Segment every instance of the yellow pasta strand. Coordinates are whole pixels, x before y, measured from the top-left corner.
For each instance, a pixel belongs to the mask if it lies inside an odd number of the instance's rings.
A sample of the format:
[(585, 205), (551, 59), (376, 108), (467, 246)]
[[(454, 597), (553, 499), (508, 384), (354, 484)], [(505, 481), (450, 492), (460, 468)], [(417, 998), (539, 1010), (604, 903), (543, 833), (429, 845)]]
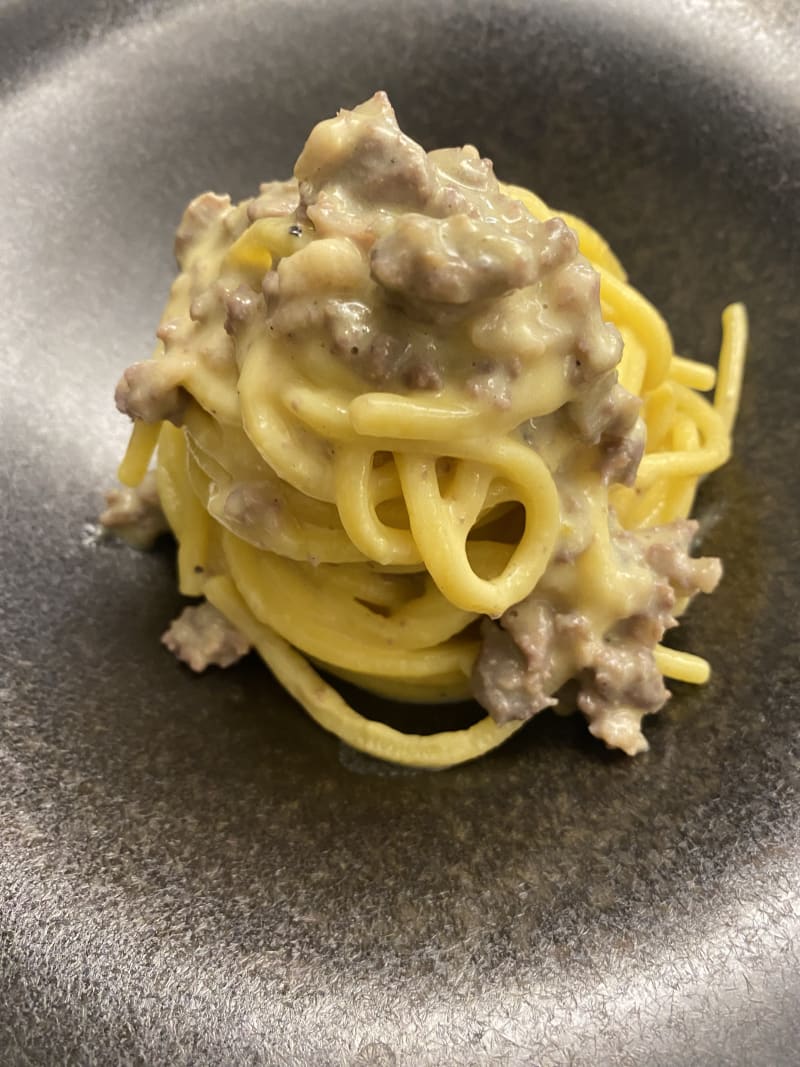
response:
[(655, 657), (658, 668), (666, 677), (688, 683), (698, 685), (706, 684), (710, 676), (710, 668), (708, 663), (705, 659), (690, 653), (669, 648), (659, 645), (655, 651)]
[(158, 442), (160, 430), (160, 423), (145, 423), (137, 418), (134, 424), (126, 451), (118, 470), (118, 478), (121, 483), (130, 487), (135, 487), (139, 485), (145, 476)]
[(723, 336), (719, 362), (719, 375), (714, 401), (714, 406), (728, 435), (732, 433), (739, 406), (743, 376), (748, 333), (748, 323), (746, 310), (743, 304), (734, 304), (725, 309), (722, 316)]
[(670, 377), (678, 383), (693, 389), (705, 392), (714, 388), (717, 378), (716, 371), (712, 367), (677, 355), (673, 355), (670, 368)]
[(441, 769), (475, 759), (497, 747), (515, 733), (523, 725), (520, 721), (500, 727), (488, 716), (468, 729), (421, 736), (404, 733), (359, 715), (325, 682), (302, 656), (274, 630), (254, 618), (230, 578), (218, 577), (207, 582), (204, 591), (207, 598), (249, 639), (282, 686), (300, 703), (318, 724), (358, 750), (376, 758), (404, 765), (434, 769)]

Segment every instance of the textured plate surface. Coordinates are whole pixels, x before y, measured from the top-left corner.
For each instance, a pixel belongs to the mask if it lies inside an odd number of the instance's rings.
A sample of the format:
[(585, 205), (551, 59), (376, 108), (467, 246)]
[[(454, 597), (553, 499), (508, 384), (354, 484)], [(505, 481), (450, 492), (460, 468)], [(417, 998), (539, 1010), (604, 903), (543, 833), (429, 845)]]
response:
[[(2, 1064), (568, 1064), (796, 1064), (800, 1033), (800, 819), (798, 461), (800, 214), (800, 29), (792, 0), (555, 3), (467, 0), (242, 0), (154, 3), (0, 2), (1, 375), (0, 404), (0, 1060)], [(652, 752), (633, 761), (606, 755), (579, 722), (542, 717), (503, 750), (474, 765), (439, 774), (396, 772), (348, 753), (296, 710), (255, 661), (198, 680), (173, 663), (156, 638), (178, 606), (169, 551), (145, 555), (96, 541), (92, 524), (127, 434), (111, 395), (122, 366), (146, 355), (172, 270), (171, 234), (187, 199), (207, 186), (239, 196), (288, 171), (310, 124), (381, 87), (389, 91), (404, 127), (427, 145), (475, 142), (508, 180), (529, 183), (552, 203), (584, 214), (610, 238), (634, 278), (666, 314), (682, 351), (713, 359), (722, 305), (741, 297), (753, 317), (751, 358), (734, 459), (701, 493), (706, 551), (723, 555), (728, 574), (717, 595), (695, 605), (680, 640), (712, 658), (715, 679), (701, 692), (678, 686), (668, 711), (648, 726)]]

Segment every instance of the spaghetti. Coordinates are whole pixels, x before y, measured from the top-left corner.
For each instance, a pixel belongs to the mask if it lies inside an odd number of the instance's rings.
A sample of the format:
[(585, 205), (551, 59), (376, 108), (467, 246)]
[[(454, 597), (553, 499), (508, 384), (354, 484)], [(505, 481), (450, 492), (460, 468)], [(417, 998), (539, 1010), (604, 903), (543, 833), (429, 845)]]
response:
[[(153, 360), (128, 368), (117, 390), (117, 405), (135, 421), (118, 477), (129, 488), (141, 484), (155, 453), (158, 499), (177, 541), (180, 592), (202, 597), (257, 650), (279, 681), (323, 727), (372, 756), (419, 766), (444, 767), (477, 757), (504, 742), (572, 677), (580, 682), (578, 703), (597, 737), (632, 754), (646, 747), (639, 722), (667, 699), (662, 676), (700, 684), (709, 676), (705, 659), (661, 646), (660, 636), (694, 592), (711, 590), (719, 576), (718, 561), (690, 558), (690, 511), (699, 479), (727, 461), (741, 381), (748, 324), (741, 304), (725, 310), (719, 371), (676, 355), (662, 317), (633, 287), (604, 239), (579, 218), (553, 212), (527, 189), (498, 185), (489, 164), (470, 148), (427, 153), (400, 132), (384, 94), (315, 127), (297, 163), (294, 181), (263, 185), (259, 196), (238, 205), (206, 193), (188, 207), (175, 242), (181, 272), (172, 287)], [(319, 673), (319, 668), (392, 700), (435, 703), (475, 696), (490, 714), (469, 729), (414, 736), (360, 716)]]

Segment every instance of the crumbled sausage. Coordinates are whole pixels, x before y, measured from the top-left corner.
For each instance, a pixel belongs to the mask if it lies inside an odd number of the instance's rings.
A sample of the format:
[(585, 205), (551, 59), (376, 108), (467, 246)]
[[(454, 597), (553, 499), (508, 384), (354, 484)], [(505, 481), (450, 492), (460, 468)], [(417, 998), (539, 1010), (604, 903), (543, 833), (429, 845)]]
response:
[(233, 335), (238, 327), (249, 320), (255, 312), (260, 302), (258, 295), (246, 285), (241, 285), (234, 292), (227, 296), (225, 302), (226, 316), (224, 326), (226, 333)]
[(116, 388), (115, 395), (116, 406), (120, 412), (149, 423), (167, 420), (180, 425), (188, 399), (186, 392), (179, 385), (183, 370), (175, 360), (161, 359), (134, 363), (126, 369)]
[(689, 555), (689, 548), (698, 528), (696, 520), (679, 520), (666, 527), (657, 528), (656, 537), (651, 535), (645, 555), (647, 561), (654, 570), (668, 580), (678, 596), (689, 597), (699, 592), (712, 593), (722, 577), (722, 566), (719, 559), (711, 557), (694, 558)]
[(277, 181), (267, 182), (260, 185), (259, 195), (248, 204), (247, 211), (247, 217), (251, 222), (264, 218), (283, 217), (292, 214), (297, 210), (299, 203), (299, 191), (297, 179), (293, 178), (286, 181)]
[(644, 451), (646, 439), (646, 428), (640, 416), (641, 400), (622, 387), (616, 380), (616, 371), (609, 371), (607, 377), (599, 379), (588, 388), (580, 398), (566, 406), (570, 419), (586, 442), (599, 445), (600, 472), (606, 484), (617, 482), (629, 486), (633, 485)]
[(195, 671), (200, 672), (213, 665), (225, 668), (240, 660), (250, 649), (250, 642), (211, 604), (205, 601), (198, 605), (186, 607), (162, 636), (162, 643), (182, 661)]
[(590, 731), (612, 747), (620, 747), (631, 755), (647, 747), (640, 728), (641, 717), (658, 711), (670, 696), (653, 653), (665, 630), (676, 623), (672, 615), (677, 597), (712, 591), (720, 576), (719, 560), (689, 557), (689, 548), (697, 523), (682, 520), (659, 527), (633, 532), (615, 530), (613, 540), (619, 554), (621, 583), (637, 569), (646, 576), (643, 585), (646, 594), (634, 615), (614, 621), (603, 635), (593, 631), (589, 617), (579, 613), (561, 612), (544, 594), (537, 592), (508, 610), (498, 623), (485, 621), (482, 630), (482, 642), (472, 675), (473, 694), (498, 722), (528, 718), (555, 701), (549, 698), (568, 678), (579, 678), (578, 706), (590, 721)]
[[(489, 711), (494, 719), (500, 724), (515, 720), (526, 720), (545, 708), (557, 704), (545, 687), (547, 677), (546, 672), (530, 668), (528, 659), (509, 633), (496, 623), (486, 619), (481, 626), (481, 648), (472, 673), (472, 691), (476, 700)], [(543, 648), (542, 652), (545, 657), (548, 650)]]
[(375, 237), (378, 212), (365, 210), (365, 206), (388, 205), (420, 210), (431, 193), (431, 176), (425, 151), (399, 129), (386, 93), (377, 93), (372, 99), (351, 111), (342, 110), (334, 119), (318, 124), (311, 133), (295, 167), (300, 193), (300, 218), (308, 217), (321, 235), (345, 234), (367, 247)]
[(185, 211), (176, 233), (174, 250), (177, 261), (181, 267), (185, 266), (188, 252), (193, 248), (200, 237), (205, 234), (210, 226), (221, 218), (231, 207), (231, 196), (220, 196), (211, 192), (206, 192), (192, 200)]
[(511, 405), (511, 387), (515, 376), (513, 363), (489, 361), (489, 367), (481, 370), (467, 378), (465, 384), (467, 393), (472, 397), (483, 397), (489, 400), (494, 407), (499, 410), (507, 410)]
[(420, 359), (412, 359), (402, 375), (403, 384), (409, 389), (423, 391), (439, 391), (443, 385), (443, 378), (432, 359)]
[(167, 531), (169, 527), (161, 507), (159, 499), (155, 471), (150, 471), (145, 476), (139, 486), (113, 488), (105, 493), (106, 506), (100, 517), (100, 523), (108, 530), (121, 537), (134, 547), (142, 549), (149, 548), (155, 541), (159, 535)]
[(540, 265), (535, 249), (519, 238), (505, 235), (494, 226), (461, 214), (440, 219), (409, 213), (399, 218), (393, 228), (376, 242), (370, 254), (371, 274), (383, 287), (412, 301), (461, 305), (471, 304), (533, 283), (539, 275)]
[(589, 718), (597, 717), (605, 708), (619, 706), (634, 707), (643, 714), (652, 713), (660, 709), (669, 697), (662, 675), (655, 662), (652, 649), (636, 641), (609, 638), (591, 642), (584, 652), (588, 677), (583, 681), (577, 704)]
[(370, 385), (386, 388), (404, 387), (415, 390), (439, 390), (444, 382), (435, 344), (423, 335), (392, 333), (382, 327), (368, 307), (357, 302), (336, 301), (328, 303), (325, 308), (326, 323), (331, 337), (331, 351)]

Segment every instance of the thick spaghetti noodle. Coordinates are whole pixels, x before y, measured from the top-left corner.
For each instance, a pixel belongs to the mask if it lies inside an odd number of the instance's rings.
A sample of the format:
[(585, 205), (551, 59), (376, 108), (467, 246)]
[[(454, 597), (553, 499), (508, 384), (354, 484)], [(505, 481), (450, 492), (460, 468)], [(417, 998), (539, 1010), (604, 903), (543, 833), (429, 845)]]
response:
[[(661, 634), (696, 591), (711, 591), (720, 573), (717, 562), (688, 556), (693, 526), (686, 521), (699, 479), (728, 459), (744, 358), (747, 319), (739, 304), (725, 310), (719, 371), (676, 355), (664, 320), (634, 288), (603, 238), (581, 220), (553, 212), (527, 189), (498, 185), (488, 164), (471, 148), (427, 153), (400, 132), (384, 95), (316, 127), (297, 163), (294, 181), (264, 185), (259, 196), (239, 205), (207, 193), (187, 208), (175, 245), (181, 268), (163, 317), (154, 360), (129, 368), (117, 389), (117, 404), (134, 418), (134, 431), (118, 476), (127, 487), (141, 484), (155, 452), (158, 499), (177, 541), (180, 590), (219, 609), (204, 633), (188, 620), (166, 638), (191, 663), (229, 662), (246, 646), (223, 636), (232, 627), (257, 649), (276, 677), (319, 723), (365, 753), (404, 763), (440, 768), (482, 755), (511, 735), (571, 677), (580, 681), (579, 704), (596, 736), (633, 754), (646, 746), (639, 722), (667, 699), (661, 675), (700, 684), (709, 676), (704, 659), (659, 645)], [(361, 716), (318, 674), (317, 667), (394, 700), (437, 703), (475, 695), (491, 714), (467, 730), (413, 736)], [(110, 506), (105, 522), (125, 522)], [(716, 385), (713, 404), (701, 396)]]

